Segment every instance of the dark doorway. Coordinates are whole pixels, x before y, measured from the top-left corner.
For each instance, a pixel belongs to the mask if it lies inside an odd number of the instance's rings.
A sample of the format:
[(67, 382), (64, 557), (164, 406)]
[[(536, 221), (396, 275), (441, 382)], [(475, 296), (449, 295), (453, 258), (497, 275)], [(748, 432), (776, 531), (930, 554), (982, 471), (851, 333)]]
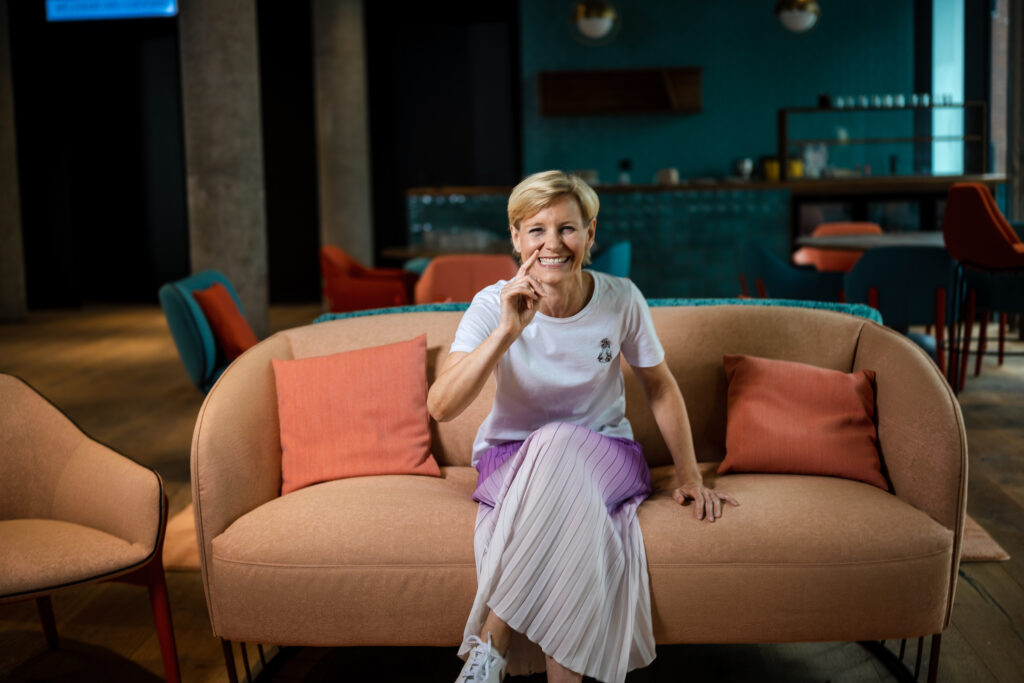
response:
[(157, 19), (47, 23), (44, 1), (8, 2), (28, 303), (31, 308), (80, 305), (84, 301), (153, 302), (160, 284), (189, 272), (176, 19)]
[(277, 0), (261, 0), (257, 3), (266, 214), (269, 299), (273, 303), (320, 301), (318, 181), (314, 99), (314, 67), (311, 7), (309, 2), (281, 2)]
[(386, 3), (367, 3), (365, 11), (376, 250), (406, 243), (406, 189), (426, 186), (515, 185), (521, 172), (521, 147), (518, 42), (518, 2), (511, 1), (483, 3), (458, 2), (410, 5), (397, 12)]

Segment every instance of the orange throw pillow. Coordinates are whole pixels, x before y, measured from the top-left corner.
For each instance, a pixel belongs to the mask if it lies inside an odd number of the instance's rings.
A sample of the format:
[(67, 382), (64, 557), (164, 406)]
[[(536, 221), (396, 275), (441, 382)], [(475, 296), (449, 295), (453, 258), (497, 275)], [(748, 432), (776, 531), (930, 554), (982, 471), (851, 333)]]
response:
[(416, 474), (440, 476), (438, 464), (430, 452), (429, 416), (426, 405), (426, 335), (413, 340), (325, 356), (293, 360), (273, 360), (278, 402), (282, 453), (282, 495), (315, 483), (350, 477), (387, 474)]
[(205, 289), (193, 291), (193, 296), (202, 310), (214, 334), (218, 347), (230, 363), (249, 348), (257, 344), (258, 339), (240, 311), (230, 293), (221, 283), (217, 282)]
[(741, 472), (782, 473), (835, 476), (865, 482), (888, 490), (888, 484), (882, 474), (875, 421), (874, 371), (869, 370), (847, 373), (800, 363), (739, 355), (725, 355), (724, 364), (728, 380), (726, 456), (718, 468), (718, 473)]

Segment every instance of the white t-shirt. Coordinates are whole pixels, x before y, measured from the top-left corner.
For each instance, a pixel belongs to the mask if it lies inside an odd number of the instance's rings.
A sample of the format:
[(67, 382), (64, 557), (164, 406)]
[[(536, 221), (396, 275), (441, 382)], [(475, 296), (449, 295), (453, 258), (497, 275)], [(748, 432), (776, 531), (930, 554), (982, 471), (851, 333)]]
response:
[[(585, 307), (571, 318), (554, 318), (538, 312), (522, 334), (499, 360), (494, 372), (497, 385), (493, 408), (478, 430), (473, 449), (473, 465), (487, 449), (502, 443), (526, 439), (533, 431), (551, 422), (578, 423), (606, 436), (632, 438), (632, 429), (625, 415), (624, 383), (619, 360), (619, 352), (633, 367), (654, 367), (664, 360), (664, 351), (656, 335), (648, 306), (638, 288), (630, 280), (588, 270), (594, 278), (594, 293)], [(478, 292), (461, 320), (450, 350), (454, 352), (470, 352), (480, 345), (498, 325), (500, 317), (500, 294), (507, 281), (502, 280)]]

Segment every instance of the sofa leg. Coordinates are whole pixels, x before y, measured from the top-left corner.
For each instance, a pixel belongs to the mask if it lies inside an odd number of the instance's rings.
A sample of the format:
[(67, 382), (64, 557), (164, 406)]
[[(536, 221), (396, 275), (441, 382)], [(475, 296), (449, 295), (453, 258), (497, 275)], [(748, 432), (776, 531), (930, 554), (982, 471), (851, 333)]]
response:
[(246, 677), (246, 683), (251, 683), (253, 679), (252, 678), (247, 652), (247, 645), (243, 642), (239, 642), (243, 663), (243, 667), (245, 671)]
[(261, 670), (266, 668), (266, 662), (263, 648), (261, 644), (257, 644), (257, 650), (259, 655), (261, 666)]
[(45, 595), (36, 599), (37, 608), (46, 640), (50, 650), (57, 650), (59, 647), (59, 641), (50, 595)]
[[(866, 649), (895, 676), (896, 680), (906, 683), (921, 681), (921, 667), (925, 642), (925, 637), (917, 638), (917, 650), (913, 672), (909, 666), (909, 662), (904, 661), (907, 643), (906, 639), (900, 640), (899, 656), (885, 645), (885, 641), (861, 641), (860, 644)], [(941, 638), (941, 634), (936, 634), (931, 637), (931, 642), (928, 666), (928, 683), (935, 683), (937, 677)]]
[(928, 683), (936, 683), (939, 662), (941, 643), (941, 633), (932, 635), (930, 651), (928, 677)]
[(235, 664), (234, 655), (231, 641), (225, 639), (221, 639), (226, 668), (228, 676), (229, 683), (238, 683), (237, 670)]

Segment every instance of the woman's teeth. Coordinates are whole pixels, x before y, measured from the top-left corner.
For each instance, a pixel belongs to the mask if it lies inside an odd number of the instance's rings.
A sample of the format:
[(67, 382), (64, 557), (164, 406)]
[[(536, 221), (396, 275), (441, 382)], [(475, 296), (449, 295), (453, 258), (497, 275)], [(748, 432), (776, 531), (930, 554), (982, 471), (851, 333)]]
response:
[(568, 256), (563, 258), (540, 258), (539, 260), (542, 265), (557, 265), (565, 262), (568, 260)]

